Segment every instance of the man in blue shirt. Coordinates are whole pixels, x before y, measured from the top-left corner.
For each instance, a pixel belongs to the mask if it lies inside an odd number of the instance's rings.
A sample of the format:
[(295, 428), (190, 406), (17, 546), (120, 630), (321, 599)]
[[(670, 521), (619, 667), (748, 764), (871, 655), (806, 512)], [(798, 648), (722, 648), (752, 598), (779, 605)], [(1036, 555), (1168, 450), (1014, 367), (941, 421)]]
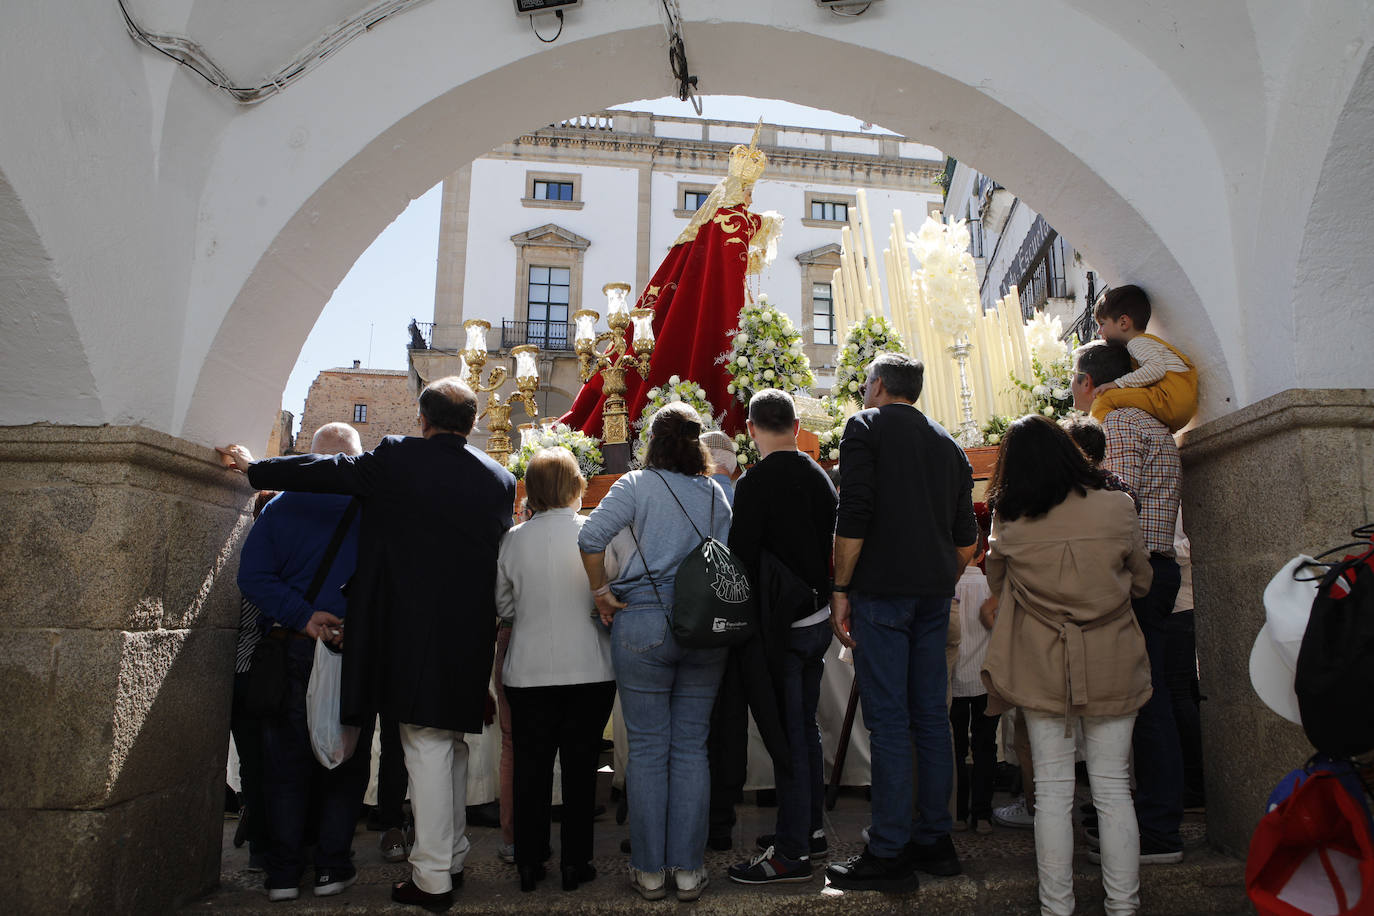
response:
[[(239, 589), (263, 611), (264, 638), (286, 641), (287, 694), (282, 711), (263, 720), (263, 777), (270, 839), (266, 884), (271, 901), (297, 899), (306, 835), (318, 834), (314, 856), (316, 897), (339, 894), (357, 879), (351, 860), (351, 841), (369, 776), (371, 727), (360, 733), (357, 753), (333, 770), (326, 770), (314, 757), (307, 729), (306, 698), (317, 638), (341, 647), (347, 603), (339, 588), (351, 578), (357, 562), (358, 512), (353, 511), (344, 536), (313, 601), (307, 598), (330, 545), (353, 500), (349, 496), (287, 492), (275, 497), (263, 510), (244, 543), (238, 576)], [(312, 453), (359, 455), (362, 450), (357, 432), (347, 424), (331, 422), (315, 433)], [(307, 831), (307, 813), (314, 792), (319, 795), (316, 829)]]

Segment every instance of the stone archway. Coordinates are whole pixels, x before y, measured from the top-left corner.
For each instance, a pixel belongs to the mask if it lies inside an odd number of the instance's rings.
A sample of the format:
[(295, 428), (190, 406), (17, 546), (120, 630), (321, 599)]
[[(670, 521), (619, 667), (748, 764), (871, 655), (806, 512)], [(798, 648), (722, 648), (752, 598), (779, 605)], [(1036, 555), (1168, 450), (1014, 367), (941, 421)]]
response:
[[(538, 47), (504, 4), (423, 4), (370, 32), (264, 105), (240, 111), (187, 74), (127, 41), (113, 6), (99, 8), (76, 32), (55, 4), (18, 5), (0, 62), (0, 112), (28, 129), (0, 135), (0, 280), (5, 297), (0, 426), (10, 524), (0, 539), (1, 627), (9, 741), (0, 831), (16, 854), (16, 899), (35, 908), (81, 905), (99, 888), (117, 908), (164, 908), (214, 883), (214, 783), (222, 772), (235, 597), (227, 579), (248, 493), (216, 465), (208, 443), (258, 440), (311, 323), (358, 254), (406, 204), (455, 168), (528, 127), (640, 96), (668, 94), (662, 31), (652, 4), (581, 8), (558, 44)], [(1082, 248), (1113, 282), (1138, 281), (1155, 293), (1166, 333), (1203, 364), (1206, 424), (1188, 437), (1189, 511), (1198, 522), (1198, 601), (1212, 604), (1208, 693), (1248, 695), (1242, 654), (1259, 623), (1259, 590), (1276, 556), (1306, 546), (1337, 519), (1302, 512), (1344, 498), (1362, 515), (1374, 508), (1367, 477), (1372, 407), (1365, 391), (1279, 393), (1302, 385), (1368, 386), (1368, 329), (1349, 325), (1339, 351), (1294, 314), (1342, 322), (1361, 290), (1323, 280), (1368, 247), (1371, 233), (1344, 181), (1368, 178), (1353, 153), (1367, 133), (1369, 11), (1354, 1), (1304, 11), (1289, 4), (1038, 0), (1000, 4), (875, 4), (871, 15), (841, 21), (810, 5), (698, 0), (685, 29), (694, 68), (709, 91), (773, 97), (844, 111), (944, 149), (1008, 183)], [(1287, 767), (1276, 752), (1252, 755), (1244, 774), (1221, 785), (1213, 838), (1240, 849), (1270, 775)], [(1279, 729), (1251, 702), (1224, 736), (1236, 748)], [(64, 50), (60, 77), (35, 83), (54, 47)], [(1225, 541), (1267, 547), (1246, 557), (1202, 546)], [(334, 2), (300, 0), (292, 14), (335, 11)], [(249, 1), (267, 29), (274, 3)], [(1305, 232), (1284, 231), (1295, 212), (1308, 214)], [(1326, 247), (1346, 219), (1349, 245)], [(1292, 501), (1294, 475), (1311, 484)], [(958, 37), (977, 31), (976, 51)]]

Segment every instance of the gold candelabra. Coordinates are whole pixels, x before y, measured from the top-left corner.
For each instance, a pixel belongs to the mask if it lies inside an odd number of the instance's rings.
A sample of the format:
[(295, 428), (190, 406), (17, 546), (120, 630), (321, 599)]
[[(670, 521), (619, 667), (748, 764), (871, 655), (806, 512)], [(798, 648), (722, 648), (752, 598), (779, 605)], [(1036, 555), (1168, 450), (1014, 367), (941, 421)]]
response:
[[(633, 368), (642, 378), (647, 378), (655, 343), (652, 327), (653, 309), (628, 309), (629, 283), (613, 282), (602, 287), (608, 302), (607, 331), (597, 334), (594, 326), (600, 316), (596, 311), (585, 309), (577, 311), (572, 316), (576, 326), (575, 349), (579, 359), (580, 374), (583, 381), (587, 381), (599, 370), (604, 378), (603, 439), (607, 446), (626, 445), (629, 440), (628, 411), (624, 397), (626, 373)], [(625, 333), (632, 323), (634, 327), (633, 340), (627, 349)], [(597, 351), (603, 343), (606, 348)]]
[(476, 393), (488, 393), (487, 405), (478, 416), (478, 420), (486, 418), (489, 435), (486, 452), (504, 467), (512, 449), (510, 437), (511, 424), (510, 415), (515, 402), (521, 402), (527, 415), (533, 416), (538, 412), (535, 397), (539, 384), (536, 357), (539, 348), (528, 344), (512, 347), (511, 356), (515, 358), (515, 382), (518, 390), (504, 400), (498, 390), (506, 381), (507, 371), (504, 366), (494, 366), (487, 377), (486, 384), (482, 384), (482, 370), (487, 360), (486, 332), (492, 327), (489, 322), (479, 319), (464, 321), (466, 340), (462, 356), (467, 367), (466, 382)]

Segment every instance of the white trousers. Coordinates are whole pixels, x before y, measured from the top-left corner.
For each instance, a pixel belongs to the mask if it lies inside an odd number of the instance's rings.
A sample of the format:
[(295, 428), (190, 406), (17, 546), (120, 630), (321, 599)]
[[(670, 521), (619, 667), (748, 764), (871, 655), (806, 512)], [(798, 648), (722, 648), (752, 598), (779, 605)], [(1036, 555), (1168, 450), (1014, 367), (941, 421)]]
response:
[(409, 793), (414, 814), (415, 842), (409, 857), (414, 884), (421, 890), (435, 895), (452, 890), (452, 875), (461, 871), (470, 847), (466, 834), (466, 785), (468, 750), (463, 733), (401, 723), (399, 728), (408, 776)]
[[(1139, 910), (1139, 832), (1129, 785), (1128, 764), (1135, 714), (1117, 717), (1081, 717), (1091, 792), (1098, 817), (1107, 916), (1134, 914)], [(1075, 785), (1075, 740), (1072, 732), (1066, 736), (1064, 718), (1027, 709), (1025, 714), (1034, 770), (1035, 796), (1035, 836), (1041, 907), (1043, 916), (1070, 916), (1074, 912), (1072, 811)]]

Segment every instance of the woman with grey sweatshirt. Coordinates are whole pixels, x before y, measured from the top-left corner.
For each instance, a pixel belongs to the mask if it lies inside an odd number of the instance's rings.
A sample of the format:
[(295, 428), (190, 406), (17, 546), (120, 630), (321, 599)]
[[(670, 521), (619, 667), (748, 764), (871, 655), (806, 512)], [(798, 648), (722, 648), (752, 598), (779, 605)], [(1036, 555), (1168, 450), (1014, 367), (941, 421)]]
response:
[[(627, 473), (618, 480), (583, 524), (578, 541), (599, 616), (611, 628), (612, 658), (629, 740), (631, 855), (632, 886), (647, 900), (665, 897), (667, 872), (672, 871), (678, 900), (697, 900), (708, 879), (703, 863), (710, 787), (707, 742), (711, 710), (725, 664), (726, 650), (683, 649), (674, 638), (669, 624), (677, 567), (706, 534), (726, 542), (732, 514), (724, 493), (708, 475), (713, 471), (709, 454), (699, 441), (701, 418), (691, 407), (676, 401), (660, 409), (652, 418), (645, 470)], [(637, 545), (613, 581), (608, 581), (603, 558), (606, 547), (619, 532), (629, 527)]]

